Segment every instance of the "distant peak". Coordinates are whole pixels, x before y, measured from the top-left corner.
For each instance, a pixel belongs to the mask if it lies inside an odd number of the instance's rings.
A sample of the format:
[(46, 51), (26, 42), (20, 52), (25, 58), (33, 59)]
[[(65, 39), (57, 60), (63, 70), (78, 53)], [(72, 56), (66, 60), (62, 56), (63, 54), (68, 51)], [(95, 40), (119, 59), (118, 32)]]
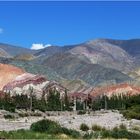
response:
[(94, 43), (97, 42), (95, 43), (100, 42), (101, 43), (106, 42), (110, 43), (111, 42), (118, 42), (122, 41), (120, 42), (125, 41), (140, 41), (140, 39), (136, 38), (137, 39), (119, 39), (105, 38), (99, 38), (95, 39), (92, 39), (86, 42), (84, 42), (90, 44), (94, 42)]
[(96, 39), (90, 40), (84, 43), (88, 44), (99, 43), (103, 43), (109, 41), (111, 39), (98, 38)]

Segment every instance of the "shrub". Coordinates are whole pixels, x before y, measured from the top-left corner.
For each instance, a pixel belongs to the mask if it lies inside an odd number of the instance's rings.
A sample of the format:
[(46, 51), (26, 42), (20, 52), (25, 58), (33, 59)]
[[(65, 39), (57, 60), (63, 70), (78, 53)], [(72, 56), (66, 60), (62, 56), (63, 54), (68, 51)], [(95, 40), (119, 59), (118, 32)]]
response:
[(124, 138), (129, 139), (140, 139), (140, 135), (135, 133), (130, 132), (126, 129), (125, 129), (124, 125), (121, 129), (117, 127), (113, 128), (112, 130), (108, 130), (104, 131), (101, 132), (102, 138), (111, 138), (120, 139)]
[(102, 127), (98, 125), (96, 125), (96, 124), (92, 126), (92, 130), (95, 131), (101, 131), (102, 129)]
[(13, 115), (8, 114), (3, 116), (5, 117), (3, 118), (8, 119), (14, 119), (16, 117)]
[(125, 125), (123, 124), (122, 124), (118, 127), (122, 130), (126, 130), (127, 129)]
[(70, 136), (74, 138), (79, 138), (80, 137), (80, 133), (77, 131), (72, 129), (68, 129), (64, 127), (62, 127), (62, 132), (65, 134)]
[(92, 139), (93, 135), (93, 132), (89, 133), (84, 134), (83, 139)]
[(71, 117), (74, 119), (75, 119), (75, 117)]
[(114, 127), (113, 130), (114, 131), (116, 132), (120, 129), (118, 127)]
[(140, 131), (140, 127), (136, 126), (133, 126), (132, 130), (139, 131)]
[(82, 115), (86, 114), (86, 111), (83, 111), (81, 110), (77, 112), (78, 115)]
[(74, 138), (78, 138), (80, 137), (80, 133), (77, 131), (76, 130), (68, 129), (64, 127), (62, 127), (57, 123), (53, 121), (45, 119), (42, 120), (32, 124), (30, 128), (32, 131), (39, 132), (47, 132), (49, 134), (65, 134), (70, 136)]
[(128, 110), (120, 112), (128, 119), (136, 119), (140, 120), (140, 114), (132, 110)]
[(6, 110), (13, 113), (15, 112), (15, 107), (8, 107), (10, 108), (5, 108), (5, 110)]
[(28, 117), (30, 115), (27, 113), (19, 113), (19, 115), (18, 113), (19, 117)]
[(106, 128), (104, 127), (102, 127), (102, 131), (106, 131)]
[(62, 131), (61, 126), (57, 123), (53, 121), (45, 119), (42, 120), (34, 123), (33, 123), (30, 128), (32, 131), (41, 132), (46, 132), (50, 134), (55, 134), (62, 133)]
[(47, 116), (51, 116), (51, 114), (49, 113), (46, 114)]
[(110, 137), (110, 131), (108, 130), (103, 130), (101, 134), (102, 136), (102, 138), (106, 138)]
[(135, 133), (130, 132), (126, 130), (121, 130), (119, 129), (118, 131), (114, 131), (114, 130), (110, 132), (110, 136), (113, 138), (117, 138), (117, 139), (121, 138), (134, 139), (140, 139), (140, 135)]
[(80, 130), (84, 131), (88, 131), (89, 129), (89, 128), (86, 124), (82, 123), (80, 126)]

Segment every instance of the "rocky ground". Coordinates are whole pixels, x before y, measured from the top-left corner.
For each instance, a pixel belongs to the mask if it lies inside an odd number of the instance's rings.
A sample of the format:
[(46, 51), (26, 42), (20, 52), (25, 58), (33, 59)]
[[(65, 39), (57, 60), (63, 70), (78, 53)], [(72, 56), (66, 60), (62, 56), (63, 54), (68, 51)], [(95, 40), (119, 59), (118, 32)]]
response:
[(80, 115), (74, 115), (68, 116), (62, 115), (55, 117), (57, 116), (53, 116), (47, 117), (46, 118), (57, 121), (58, 122), (63, 126), (69, 128), (79, 130), (80, 125), (83, 123), (87, 124), (91, 129), (92, 125), (98, 125), (104, 127), (108, 129), (112, 129), (112, 128), (120, 126), (122, 124), (123, 124), (129, 129), (130, 129), (135, 126), (139, 125), (140, 127), (140, 120), (133, 120), (135, 119), (129, 120), (125, 119), (122, 114), (121, 114), (117, 111), (111, 112), (113, 111), (96, 111), (95, 113)]
[(43, 118), (41, 117), (27, 117), (29, 118), (25, 117), (24, 118), (14, 119), (15, 120), (11, 119), (7, 119), (1, 118), (0, 121), (0, 131), (4, 131), (2, 130), (7, 131), (22, 129), (29, 129), (32, 123), (37, 121)]
[(47, 114), (39, 117), (35, 117), (31, 116), (19, 118), (13, 119), (4, 119), (2, 116), (0, 119), (0, 131), (4, 131), (3, 130), (7, 131), (21, 129), (29, 129), (31, 124), (34, 122), (35, 122), (44, 118), (50, 119), (58, 122), (63, 126), (65, 127), (74, 129), (79, 130), (80, 125), (83, 123), (87, 124), (90, 127), (95, 124), (99, 125), (108, 129), (111, 129), (122, 124), (127, 125), (125, 126), (129, 129), (137, 125), (140, 125), (140, 121), (138, 120), (127, 120), (117, 111), (97, 111), (98, 112), (88, 114), (80, 115), (78, 115), (74, 113), (70, 115), (71, 114), (66, 114), (64, 113), (60, 115), (50, 115), (50, 116)]

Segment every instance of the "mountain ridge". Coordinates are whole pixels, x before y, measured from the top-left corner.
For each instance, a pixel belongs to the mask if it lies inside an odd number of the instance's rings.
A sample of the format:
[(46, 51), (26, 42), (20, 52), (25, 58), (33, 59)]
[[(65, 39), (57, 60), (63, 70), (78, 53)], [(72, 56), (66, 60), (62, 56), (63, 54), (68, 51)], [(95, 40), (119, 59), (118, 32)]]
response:
[[(135, 68), (140, 66), (140, 48), (138, 47), (140, 44), (140, 39), (121, 40), (111, 39), (97, 38), (99, 39), (90, 40), (79, 44), (62, 46), (51, 46), (43, 49), (37, 50), (33, 50), (24, 48), (16, 47), (4, 44), (0, 45), (0, 49), (4, 50), (7, 54), (7, 58), (0, 55), (1, 56), (0, 61), (1, 62), (16, 65), (14, 66), (19, 66), (26, 69), (27, 71), (32, 72), (36, 74), (38, 73), (42, 73), (49, 76), (49, 78), (54, 80), (55, 78), (63, 83), (63, 80), (75, 80), (79, 79), (83, 82), (79, 82), (82, 86), (84, 81), (86, 83), (92, 85), (96, 85), (104, 83), (109, 83), (107, 84), (114, 83), (124, 82), (126, 81), (133, 80), (133, 77), (129, 76), (129, 72), (133, 71)], [(134, 44), (135, 44), (134, 48), (137, 50), (132, 50)], [(126, 45), (128, 47), (128, 51), (127, 49)]]

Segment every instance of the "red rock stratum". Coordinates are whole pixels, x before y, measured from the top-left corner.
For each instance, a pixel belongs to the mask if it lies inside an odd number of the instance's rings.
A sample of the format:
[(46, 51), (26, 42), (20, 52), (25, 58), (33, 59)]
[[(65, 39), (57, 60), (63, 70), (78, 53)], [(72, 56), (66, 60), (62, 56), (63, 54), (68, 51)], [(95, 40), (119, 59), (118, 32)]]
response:
[(95, 88), (90, 92), (90, 96), (92, 97), (96, 97), (102, 95), (106, 95), (110, 97), (110, 96), (114, 95), (118, 95), (122, 94), (131, 96), (135, 95), (140, 94), (140, 87), (131, 85), (132, 84), (123, 83), (121, 84), (111, 85), (109, 86), (97, 88)]
[(26, 72), (25, 71), (17, 67), (11, 65), (3, 64), (0, 63), (0, 91), (2, 89), (4, 85), (5, 85), (9, 82), (15, 79), (17, 76), (22, 74)]

